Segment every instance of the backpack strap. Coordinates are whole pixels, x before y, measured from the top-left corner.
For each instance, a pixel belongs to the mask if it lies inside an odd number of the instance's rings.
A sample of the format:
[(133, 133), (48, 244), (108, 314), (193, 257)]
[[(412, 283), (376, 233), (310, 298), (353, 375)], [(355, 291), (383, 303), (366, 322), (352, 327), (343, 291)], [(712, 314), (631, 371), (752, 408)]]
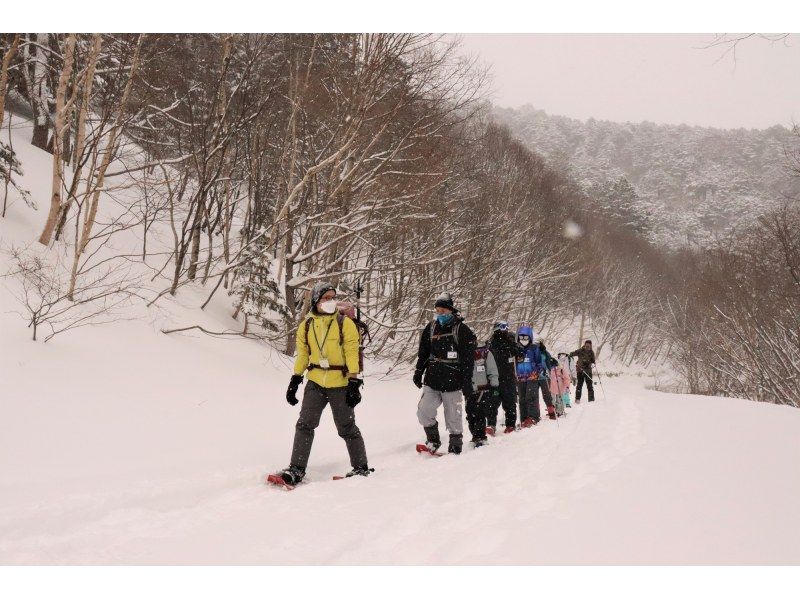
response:
[(344, 340), (343, 325), (344, 320), (346, 316), (341, 311), (337, 311), (336, 318), (337, 323), (339, 330), (339, 344), (343, 351)]
[(308, 317), (306, 317), (304, 325), (305, 325), (305, 330), (306, 344), (308, 345), (309, 349), (309, 355), (310, 353), (310, 347), (309, 338), (310, 328), (312, 323), (312, 319), (309, 315)]
[[(458, 331), (460, 327), (461, 321), (457, 320), (454, 325), (452, 332), (447, 334), (451, 334), (454, 338), (456, 345), (458, 348), (459, 340), (458, 335)], [(436, 319), (433, 319), (430, 324), (430, 337), (431, 343), (436, 337), (434, 331), (437, 321)], [(444, 335), (438, 335), (441, 336), (446, 336)]]
[[(346, 357), (344, 351), (344, 324), (345, 320), (350, 320), (355, 326), (358, 337), (359, 367), (363, 369), (362, 344), (362, 327), (366, 330), (366, 326), (361, 322), (354, 319), (346, 314), (339, 311), (336, 316), (337, 324), (339, 328), (339, 342), (343, 360), (346, 364)], [(343, 372), (347, 373), (349, 371), (345, 364)], [(333, 369), (334, 365), (330, 367)]]
[[(443, 337), (452, 336), (455, 342), (455, 347), (457, 351), (459, 346), (458, 339), (458, 327), (460, 326), (460, 322), (456, 321), (451, 332), (439, 335), (435, 335), (434, 330), (437, 322), (436, 318), (430, 322), (430, 338), (431, 346), (435, 339)], [(429, 358), (429, 362), (434, 362), (446, 364), (453, 366), (457, 365), (460, 362), (458, 358), (455, 359), (439, 358), (432, 355)]]

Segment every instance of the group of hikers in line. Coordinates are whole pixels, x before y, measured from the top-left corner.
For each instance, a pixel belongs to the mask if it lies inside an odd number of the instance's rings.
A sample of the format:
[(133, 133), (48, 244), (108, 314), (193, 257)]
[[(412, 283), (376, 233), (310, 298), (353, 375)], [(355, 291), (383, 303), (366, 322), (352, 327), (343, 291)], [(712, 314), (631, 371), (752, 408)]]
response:
[[(514, 335), (506, 321), (495, 322), (490, 339), (482, 345), (465, 322), (449, 293), (443, 293), (434, 302), (435, 318), (429, 322), (421, 334), (413, 382), (422, 392), (416, 415), (426, 435), (425, 450), (435, 455), (442, 445), (437, 418), (438, 406), (443, 406), (445, 425), (449, 434), (448, 453), (460, 454), (463, 446), (462, 396), (466, 403), (466, 418), (474, 447), (483, 446), (496, 431), (499, 407), (504, 411), (504, 434), (537, 425), (541, 419), (539, 395), (541, 390), (548, 418), (557, 419), (570, 407), (570, 385), (576, 382), (575, 403), (580, 403), (583, 384), (587, 387), (588, 401), (594, 401), (592, 370), (596, 358), (589, 339), (577, 350), (552, 356), (529, 325), (521, 325)], [(283, 483), (292, 487), (303, 480), (316, 430), (325, 406), (329, 403), (338, 434), (345, 441), (353, 469), (345, 476), (368, 475), (373, 470), (369, 467), (363, 438), (355, 420), (355, 408), (361, 400), (363, 357), (360, 352), (360, 335), (358, 323), (340, 309), (334, 285), (323, 281), (312, 288), (310, 312), (298, 328), (296, 339), (297, 353), (292, 377), (286, 395), (290, 406), (298, 403), (296, 392), (307, 376), (307, 382), (296, 427), (290, 465), (278, 474)]]

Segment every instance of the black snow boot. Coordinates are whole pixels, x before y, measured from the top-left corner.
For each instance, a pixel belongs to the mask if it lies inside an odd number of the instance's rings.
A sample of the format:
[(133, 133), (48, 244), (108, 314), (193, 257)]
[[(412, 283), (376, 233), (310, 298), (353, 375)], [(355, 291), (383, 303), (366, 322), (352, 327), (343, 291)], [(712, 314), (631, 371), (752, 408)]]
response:
[(448, 453), (459, 454), (462, 452), (462, 434), (450, 434)]
[(440, 435), (439, 434), (438, 425), (434, 425), (432, 426), (424, 428), (427, 440), (426, 445), (430, 452), (436, 452), (441, 445)]
[(303, 479), (305, 475), (305, 470), (298, 467), (292, 465), (286, 469), (281, 472), (281, 478), (288, 484), (293, 486), (299, 484)]
[(370, 468), (366, 466), (359, 467), (355, 467), (352, 471), (347, 473), (345, 477), (362, 476), (367, 476), (371, 473), (374, 472), (374, 468)]

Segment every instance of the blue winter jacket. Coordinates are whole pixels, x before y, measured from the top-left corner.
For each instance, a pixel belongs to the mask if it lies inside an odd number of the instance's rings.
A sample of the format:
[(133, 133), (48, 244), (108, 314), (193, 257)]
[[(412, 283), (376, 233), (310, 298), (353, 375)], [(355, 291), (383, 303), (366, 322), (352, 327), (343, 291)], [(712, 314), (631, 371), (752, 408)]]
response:
[(516, 334), (518, 344), (520, 335), (526, 335), (531, 339), (531, 343), (526, 347), (519, 345), (521, 353), (516, 360), (516, 377), (518, 381), (536, 380), (540, 377), (546, 377), (547, 368), (546, 359), (538, 343), (533, 343), (533, 330), (528, 326), (521, 326)]

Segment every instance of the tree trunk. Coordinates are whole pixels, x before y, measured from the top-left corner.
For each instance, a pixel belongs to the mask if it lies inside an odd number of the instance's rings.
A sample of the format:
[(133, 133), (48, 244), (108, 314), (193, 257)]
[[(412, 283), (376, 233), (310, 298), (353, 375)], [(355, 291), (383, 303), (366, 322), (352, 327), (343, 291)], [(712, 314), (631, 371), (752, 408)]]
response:
[[(109, 139), (105, 148), (102, 162), (95, 175), (96, 181), (89, 208), (81, 236), (80, 250), (82, 254), (88, 244), (91, 231), (96, 218), (100, 197), (105, 180), (105, 175), (114, 153), (118, 136), (122, 127), (122, 120), (125, 113), (128, 99), (139, 62), (140, 49), (145, 35), (141, 33), (138, 38), (137, 45), (133, 56), (130, 73), (120, 102), (116, 120), (110, 131)], [(93, 178), (91, 173), (88, 178)]]
[(194, 280), (196, 277), (197, 268), (199, 259), (201, 232), (201, 227), (200, 208), (198, 205), (198, 209), (192, 229), (191, 246), (190, 260), (189, 267), (187, 271), (187, 276), (189, 280)]
[(49, 151), (49, 126), (45, 117), (36, 117), (34, 121), (31, 143), (33, 146), (46, 151)]
[(71, 299), (75, 289), (77, 274), (77, 264), (79, 255), (84, 253), (91, 238), (91, 230), (95, 221), (101, 195), (105, 181), (106, 172), (115, 152), (118, 137), (123, 126), (122, 120), (126, 112), (127, 103), (138, 66), (141, 47), (145, 34), (139, 34), (136, 47), (132, 58), (131, 67), (126, 85), (119, 103), (116, 119), (111, 129), (100, 166), (95, 173), (89, 173), (87, 180), (95, 180), (94, 188), (91, 194), (88, 208), (79, 237), (76, 231), (75, 258), (67, 297)]
[(59, 213), (62, 207), (63, 168), (62, 151), (64, 130), (65, 132), (66, 91), (72, 72), (76, 39), (75, 34), (70, 34), (67, 39), (65, 45), (64, 65), (60, 76), (56, 96), (55, 124), (53, 150), (52, 189), (50, 209), (44, 229), (39, 239), (40, 243), (46, 246), (50, 243), (58, 218)]
[(2, 66), (0, 66), (0, 127), (1, 129), (4, 119), (4, 108), (7, 84), (8, 76), (8, 71), (11, 62), (16, 53), (20, 39), (20, 34), (15, 34), (14, 38), (10, 47), (3, 57)]
[(49, 101), (51, 95), (48, 88), (47, 73), (49, 69), (49, 58), (47, 52), (41, 48), (49, 47), (50, 33), (36, 33), (35, 38), (37, 44), (34, 48), (35, 55), (32, 59), (33, 65), (33, 77), (27, 86), (34, 117), (32, 139), (31, 144), (43, 150), (49, 151), (49, 134), (50, 130)]
[(55, 238), (59, 239), (67, 218), (72, 203), (77, 201), (76, 193), (80, 183), (83, 168), (82, 164), (86, 143), (86, 122), (91, 96), (95, 70), (102, 44), (102, 35), (94, 34), (92, 48), (89, 55), (86, 70), (83, 78), (81, 102), (79, 108), (72, 162), (75, 168), (66, 203), (61, 208), (55, 232)]

